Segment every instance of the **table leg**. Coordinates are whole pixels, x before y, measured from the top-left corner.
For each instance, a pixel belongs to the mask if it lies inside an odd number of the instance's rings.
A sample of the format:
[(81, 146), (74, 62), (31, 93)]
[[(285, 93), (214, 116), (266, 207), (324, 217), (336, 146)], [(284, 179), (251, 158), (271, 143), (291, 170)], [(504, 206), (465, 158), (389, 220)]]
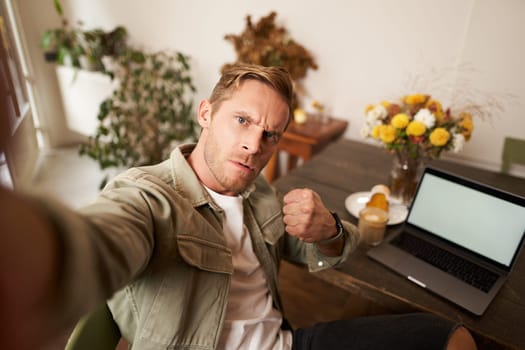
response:
[(268, 162), (266, 166), (265, 174), (266, 180), (270, 183), (279, 176), (279, 151), (276, 151), (272, 156)]
[(288, 172), (292, 170), (297, 166), (298, 158), (297, 156), (290, 154), (288, 155), (288, 159), (287, 170)]

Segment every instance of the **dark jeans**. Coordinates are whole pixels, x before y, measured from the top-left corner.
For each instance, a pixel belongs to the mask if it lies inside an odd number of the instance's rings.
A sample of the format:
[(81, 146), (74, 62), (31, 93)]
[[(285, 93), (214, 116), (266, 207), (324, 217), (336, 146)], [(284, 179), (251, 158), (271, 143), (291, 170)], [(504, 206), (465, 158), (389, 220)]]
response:
[(292, 350), (371, 349), (375, 350), (388, 349), (410, 349), (441, 350), (445, 349), (452, 331), (459, 326), (447, 320), (425, 313), (412, 313), (414, 314), (391, 315), (363, 317), (317, 324), (309, 328), (297, 329), (294, 333)]

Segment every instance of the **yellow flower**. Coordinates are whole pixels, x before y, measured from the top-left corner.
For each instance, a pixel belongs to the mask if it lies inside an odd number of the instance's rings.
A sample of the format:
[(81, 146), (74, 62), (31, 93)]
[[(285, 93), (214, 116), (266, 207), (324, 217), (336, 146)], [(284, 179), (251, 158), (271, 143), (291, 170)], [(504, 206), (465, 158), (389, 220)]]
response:
[(437, 146), (442, 146), (446, 145), (450, 138), (450, 134), (445, 128), (441, 128), (439, 127), (435, 129), (434, 129), (429, 136), (429, 139), (432, 145)]
[(367, 105), (365, 109), (365, 113), (367, 113), (374, 108), (374, 105), (372, 104), (368, 104), (370, 105)]
[(418, 94), (413, 94), (404, 97), (404, 102), (407, 104), (412, 106), (413, 105), (423, 104), (428, 100), (429, 96), (430, 95)]
[(461, 120), (458, 124), (462, 129), (462, 133), (466, 140), (469, 140), (471, 136), (474, 126), (472, 119), (472, 117), (469, 112), (464, 112), (459, 115), (459, 117)]
[(390, 143), (394, 141), (396, 137), (397, 132), (395, 128), (391, 125), (380, 125), (379, 131), (379, 135), (381, 140), (386, 143)]
[(408, 125), (406, 129), (406, 131), (407, 135), (412, 136), (420, 136), (424, 134), (426, 130), (426, 128), (425, 124), (419, 121), (411, 121)]
[(372, 138), (389, 150), (399, 150), (403, 152), (412, 152), (422, 157), (438, 158), (442, 151), (451, 150), (457, 153), (466, 141), (471, 138), (474, 127), (473, 117), (468, 111), (459, 111), (453, 114), (450, 108), (443, 106), (439, 100), (428, 94), (416, 93), (404, 95), (398, 102), (385, 100), (366, 107), (365, 124), (361, 131), (362, 136)]
[(441, 103), (438, 100), (434, 99), (429, 99), (426, 104), (425, 107), (431, 111), (434, 115), (437, 121), (442, 121), (443, 117), (443, 111)]
[(470, 132), (472, 132), (474, 125), (472, 120), (472, 116), (467, 112), (464, 112), (459, 115), (460, 119), (462, 119), (460, 123), (459, 124), (462, 128)]
[(394, 116), (391, 121), (391, 124), (398, 129), (404, 129), (409, 123), (409, 119), (410, 119), (408, 115), (403, 113), (399, 113)]
[(312, 103), (312, 107), (316, 109), (318, 112), (322, 113), (324, 109), (324, 105), (319, 102), (320, 101), (314, 100)]
[(375, 125), (372, 130), (371, 132), (371, 136), (376, 139), (379, 139), (380, 137), (380, 129), (381, 125)]

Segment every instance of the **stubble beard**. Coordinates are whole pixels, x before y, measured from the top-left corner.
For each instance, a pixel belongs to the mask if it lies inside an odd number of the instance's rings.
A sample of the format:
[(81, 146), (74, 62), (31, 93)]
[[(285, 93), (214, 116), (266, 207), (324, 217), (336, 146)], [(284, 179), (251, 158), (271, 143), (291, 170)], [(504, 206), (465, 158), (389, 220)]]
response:
[(245, 190), (254, 180), (256, 178), (238, 176), (237, 178), (229, 178), (225, 173), (225, 165), (229, 162), (228, 155), (221, 154), (221, 148), (214, 138), (212, 134), (210, 134), (204, 146), (204, 159), (212, 175), (224, 190), (238, 194)]

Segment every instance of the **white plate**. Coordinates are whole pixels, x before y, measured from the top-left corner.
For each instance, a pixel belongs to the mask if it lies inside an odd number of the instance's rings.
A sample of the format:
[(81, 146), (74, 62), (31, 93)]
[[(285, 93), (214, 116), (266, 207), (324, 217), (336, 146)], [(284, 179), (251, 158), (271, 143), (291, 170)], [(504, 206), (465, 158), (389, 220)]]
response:
[[(348, 196), (345, 201), (345, 207), (353, 216), (357, 218), (359, 217), (359, 213), (365, 206), (365, 205), (369, 200), (371, 192), (357, 192)], [(402, 204), (389, 202), (389, 218), (388, 225), (394, 225), (402, 223), (406, 219), (408, 212), (408, 210), (406, 206)]]

